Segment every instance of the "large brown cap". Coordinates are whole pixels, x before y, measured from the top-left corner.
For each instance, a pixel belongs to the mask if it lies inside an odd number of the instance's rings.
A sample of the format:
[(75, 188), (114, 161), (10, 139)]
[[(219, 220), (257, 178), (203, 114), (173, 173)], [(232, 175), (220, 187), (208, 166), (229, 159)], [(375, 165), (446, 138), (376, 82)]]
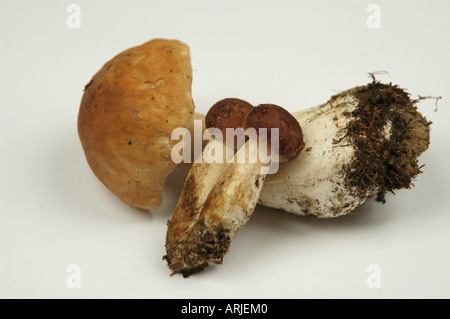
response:
[(172, 130), (179, 127), (187, 128), (193, 124), (194, 106), (191, 94), (192, 72), (190, 61), (189, 46), (177, 40), (156, 39), (135, 47), (131, 48), (119, 54), (103, 66), (86, 86), (82, 99), (78, 119), (78, 132), (88, 164), (101, 182), (113, 193), (130, 206), (148, 209), (158, 208), (162, 203), (162, 189), (167, 176), (176, 166), (171, 157), (171, 149), (179, 141), (171, 139)]
[(278, 105), (270, 104), (260, 104), (251, 110), (247, 115), (242, 125), (245, 130), (253, 126), (259, 134), (261, 128), (267, 128), (267, 134), (268, 150), (271, 150), (270, 140), (271, 142), (271, 129), (275, 128), (279, 128), (279, 145), (278, 154), (280, 163), (288, 162), (295, 158), (301, 151), (304, 147), (303, 136), (302, 130), (297, 120), (286, 110)]

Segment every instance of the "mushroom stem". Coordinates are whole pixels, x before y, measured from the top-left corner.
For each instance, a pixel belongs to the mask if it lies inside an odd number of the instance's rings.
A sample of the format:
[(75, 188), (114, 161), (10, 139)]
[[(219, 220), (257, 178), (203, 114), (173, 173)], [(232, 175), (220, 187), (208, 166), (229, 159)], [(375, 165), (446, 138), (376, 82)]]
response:
[[(175, 225), (183, 225), (187, 226), (185, 232), (187, 232), (193, 225), (198, 218), (202, 208), (210, 192), (221, 175), (227, 165), (229, 158), (226, 154), (233, 154), (234, 150), (232, 146), (215, 139), (211, 139), (206, 145), (203, 153), (197, 158), (188, 174), (187, 179), (188, 182), (185, 187), (186, 192), (183, 192), (183, 197), (179, 199), (181, 205), (177, 205), (175, 214), (171, 222)], [(217, 151), (218, 149), (222, 149), (224, 161), (215, 161), (216, 157), (211, 155), (213, 150)], [(191, 220), (190, 224), (183, 223), (176, 219), (182, 216)]]
[[(244, 146), (240, 148), (231, 160), (226, 164), (193, 165), (189, 173), (179, 202), (174, 216), (170, 222), (166, 240), (166, 256), (164, 256), (174, 273), (180, 273), (186, 277), (195, 272), (203, 269), (210, 263), (222, 263), (224, 255), (228, 252), (231, 242), (240, 230), (250, 218), (256, 205), (266, 175), (260, 173), (262, 167), (267, 164), (263, 163), (256, 154), (259, 150), (255, 147), (257, 143), (254, 139), (249, 139)], [(255, 164), (250, 162), (253, 158), (258, 158)], [(238, 159), (246, 158), (244, 162), (238, 163)], [(185, 212), (193, 212), (192, 216)]]

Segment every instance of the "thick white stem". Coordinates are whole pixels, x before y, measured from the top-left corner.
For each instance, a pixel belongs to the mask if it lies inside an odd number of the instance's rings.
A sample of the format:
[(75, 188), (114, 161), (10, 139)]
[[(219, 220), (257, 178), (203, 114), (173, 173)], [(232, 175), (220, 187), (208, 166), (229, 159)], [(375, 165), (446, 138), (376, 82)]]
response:
[(259, 199), (260, 204), (301, 215), (306, 215), (324, 218), (334, 217), (345, 214), (353, 210), (364, 201), (348, 188), (344, 181), (345, 176), (343, 168), (354, 160), (355, 153), (354, 146), (349, 144), (345, 137), (347, 125), (353, 118), (349, 115), (355, 110), (358, 102), (354, 95), (347, 94), (323, 105), (293, 114), (302, 128), (306, 148), (291, 162), (281, 165), (277, 174), (271, 175), (267, 178)]

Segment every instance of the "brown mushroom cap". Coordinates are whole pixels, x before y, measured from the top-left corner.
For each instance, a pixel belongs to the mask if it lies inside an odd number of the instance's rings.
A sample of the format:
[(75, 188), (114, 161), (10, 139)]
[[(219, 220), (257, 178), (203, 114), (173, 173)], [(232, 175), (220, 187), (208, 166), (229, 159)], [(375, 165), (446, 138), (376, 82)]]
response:
[[(221, 130), (224, 140), (226, 137), (226, 129), (229, 128), (234, 129), (241, 128), (243, 121), (248, 113), (254, 108), (251, 104), (244, 100), (236, 98), (226, 98), (217, 102), (211, 107), (206, 115), (205, 120), (205, 124), (207, 129), (212, 128), (216, 128)], [(238, 135), (244, 132), (237, 132), (235, 136), (233, 142), (236, 149), (238, 145)]]
[(249, 112), (253, 109), (253, 105), (243, 100), (236, 98), (226, 98), (217, 102), (211, 107), (206, 115), (205, 120), (206, 128), (217, 128), (221, 130), (225, 134), (227, 128), (236, 128), (241, 127), (243, 121), (248, 112)]
[(171, 139), (172, 130), (179, 127), (187, 128), (193, 124), (194, 106), (191, 94), (192, 72), (188, 45), (176, 40), (156, 39), (129, 49), (114, 57), (103, 66), (86, 86), (81, 102), (78, 119), (78, 132), (87, 161), (97, 178), (113, 193), (130, 206), (146, 209), (158, 208), (162, 203), (162, 190), (166, 178), (176, 165), (171, 158), (171, 149), (179, 141)]
[(242, 124), (243, 128), (246, 129), (251, 127), (255, 128), (258, 133), (261, 128), (267, 128), (267, 136), (268, 150), (272, 149), (270, 144), (271, 138), (271, 128), (279, 128), (279, 145), (278, 154), (280, 163), (285, 163), (290, 161), (298, 155), (304, 147), (302, 130), (297, 120), (286, 110), (278, 105), (270, 104), (260, 104), (251, 110), (247, 115)]

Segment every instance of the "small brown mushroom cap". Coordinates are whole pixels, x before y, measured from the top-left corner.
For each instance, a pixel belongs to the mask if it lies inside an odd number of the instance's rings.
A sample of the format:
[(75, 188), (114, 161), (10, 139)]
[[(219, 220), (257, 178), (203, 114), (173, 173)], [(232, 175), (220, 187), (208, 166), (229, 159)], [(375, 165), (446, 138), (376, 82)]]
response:
[[(251, 104), (244, 100), (236, 98), (225, 98), (215, 103), (208, 111), (205, 118), (205, 124), (207, 129), (212, 128), (216, 128), (221, 130), (224, 139), (226, 139), (226, 128), (234, 129), (241, 128), (244, 120), (247, 114), (254, 108)], [(241, 132), (237, 132), (235, 136), (233, 142), (236, 149), (238, 145), (238, 137), (241, 133), (244, 137), (243, 131)]]
[(180, 141), (170, 139), (172, 132), (175, 128), (192, 126), (194, 111), (194, 105), (191, 94), (192, 72), (190, 61), (189, 46), (177, 40), (156, 39), (124, 51), (106, 63), (94, 76), (85, 88), (78, 115), (78, 132), (87, 161), (97, 178), (113, 193), (130, 206), (146, 209), (153, 209), (162, 205), (162, 190), (166, 178), (176, 165), (171, 158), (171, 148)]
[(267, 136), (268, 150), (272, 150), (271, 141), (271, 128), (279, 128), (279, 145), (278, 154), (280, 163), (285, 163), (290, 161), (298, 155), (304, 147), (303, 136), (302, 130), (298, 122), (286, 109), (274, 104), (260, 104), (251, 110), (247, 115), (242, 125), (245, 130), (251, 127), (255, 128), (258, 134), (261, 128), (267, 128)]
[(243, 121), (248, 112), (249, 112), (253, 109), (253, 105), (244, 100), (236, 98), (226, 98), (217, 102), (211, 107), (206, 115), (205, 120), (206, 128), (217, 128), (221, 130), (225, 134), (227, 128), (233, 128), (233, 129), (241, 127)]

